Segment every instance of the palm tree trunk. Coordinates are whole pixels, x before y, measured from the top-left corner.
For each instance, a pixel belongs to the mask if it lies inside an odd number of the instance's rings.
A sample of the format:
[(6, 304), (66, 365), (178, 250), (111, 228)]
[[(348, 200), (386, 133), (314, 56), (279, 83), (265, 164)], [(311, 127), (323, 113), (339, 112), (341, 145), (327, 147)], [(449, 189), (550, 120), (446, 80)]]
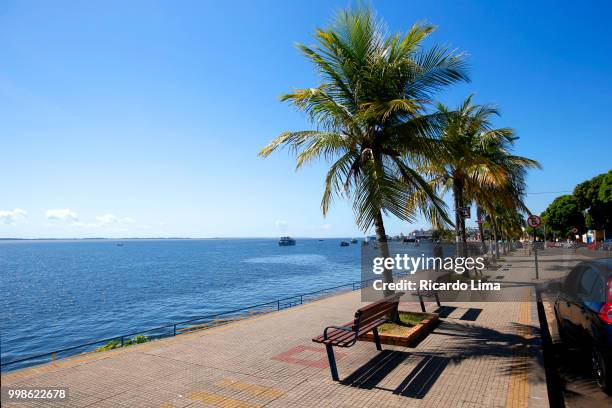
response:
[(486, 252), (486, 247), (484, 235), (483, 216), (483, 211), (480, 205), (477, 204), (476, 208), (477, 212), (477, 216), (479, 232), (481, 244), (481, 250), (483, 254)]
[(491, 217), (494, 235), (495, 245), (495, 254), (496, 260), (500, 258), (499, 246), (498, 243), (497, 224), (494, 216)]
[(465, 230), (465, 225), (464, 220), (460, 213), (460, 208), (463, 203), (463, 187), (461, 177), (455, 174), (453, 178), (453, 193), (455, 212), (455, 231), (457, 251), (457, 256), (465, 256), (465, 245), (466, 241)]
[[(390, 253), (388, 245), (386, 233), (383, 220), (381, 211), (379, 209), (376, 215), (374, 221), (376, 236), (380, 251), (381, 256), (384, 258), (390, 257)], [(385, 268), (383, 272), (383, 282), (389, 283), (393, 281), (393, 271)], [(385, 289), (383, 293), (385, 297), (395, 294), (393, 290)]]

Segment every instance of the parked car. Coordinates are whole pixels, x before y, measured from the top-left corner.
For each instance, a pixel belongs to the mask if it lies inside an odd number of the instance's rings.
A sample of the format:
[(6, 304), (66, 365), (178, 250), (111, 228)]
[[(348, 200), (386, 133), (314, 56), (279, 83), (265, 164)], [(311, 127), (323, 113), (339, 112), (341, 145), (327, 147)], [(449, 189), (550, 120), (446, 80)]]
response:
[(599, 386), (608, 393), (612, 393), (612, 257), (582, 262), (575, 266), (566, 277), (564, 282), (557, 287), (558, 293), (554, 307), (559, 333), (563, 342), (590, 349), (593, 374)]

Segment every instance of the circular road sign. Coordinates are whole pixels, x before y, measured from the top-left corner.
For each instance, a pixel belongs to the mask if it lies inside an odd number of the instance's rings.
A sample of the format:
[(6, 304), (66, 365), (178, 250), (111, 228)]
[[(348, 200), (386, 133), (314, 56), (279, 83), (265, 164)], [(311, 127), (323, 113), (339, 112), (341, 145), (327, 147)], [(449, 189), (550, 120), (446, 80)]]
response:
[(572, 227), (572, 232), (575, 234), (579, 233), (578, 232), (578, 230), (575, 226), (573, 229)]
[(541, 223), (541, 219), (539, 216), (535, 215), (530, 215), (527, 220), (527, 224), (531, 227), (533, 228), (537, 228)]

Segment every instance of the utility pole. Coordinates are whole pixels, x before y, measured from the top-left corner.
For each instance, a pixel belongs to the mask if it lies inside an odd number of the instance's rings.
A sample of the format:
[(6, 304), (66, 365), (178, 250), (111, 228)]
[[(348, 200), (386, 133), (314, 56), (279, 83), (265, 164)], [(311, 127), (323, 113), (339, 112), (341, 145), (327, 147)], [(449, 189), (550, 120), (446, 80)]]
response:
[(536, 228), (533, 228), (534, 233), (533, 234), (533, 246), (535, 262), (535, 268), (536, 280), (539, 280), (538, 260), (537, 253), (536, 231)]
[(538, 260), (537, 255), (537, 229), (541, 223), (541, 217), (532, 214), (528, 216), (527, 222), (528, 226), (530, 226), (533, 230), (533, 245), (532, 243), (534, 253), (535, 267), (536, 280), (539, 280)]

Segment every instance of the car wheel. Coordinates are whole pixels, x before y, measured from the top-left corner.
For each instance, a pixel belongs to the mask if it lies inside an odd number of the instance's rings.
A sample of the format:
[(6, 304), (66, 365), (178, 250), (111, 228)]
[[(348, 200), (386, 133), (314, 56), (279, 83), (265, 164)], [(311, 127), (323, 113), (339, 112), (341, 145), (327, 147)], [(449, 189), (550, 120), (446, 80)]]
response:
[(609, 394), (612, 394), (612, 374), (610, 371), (611, 368), (608, 361), (607, 362), (603, 355), (600, 351), (594, 349), (592, 352), (592, 366), (593, 374), (598, 385), (603, 391)]

